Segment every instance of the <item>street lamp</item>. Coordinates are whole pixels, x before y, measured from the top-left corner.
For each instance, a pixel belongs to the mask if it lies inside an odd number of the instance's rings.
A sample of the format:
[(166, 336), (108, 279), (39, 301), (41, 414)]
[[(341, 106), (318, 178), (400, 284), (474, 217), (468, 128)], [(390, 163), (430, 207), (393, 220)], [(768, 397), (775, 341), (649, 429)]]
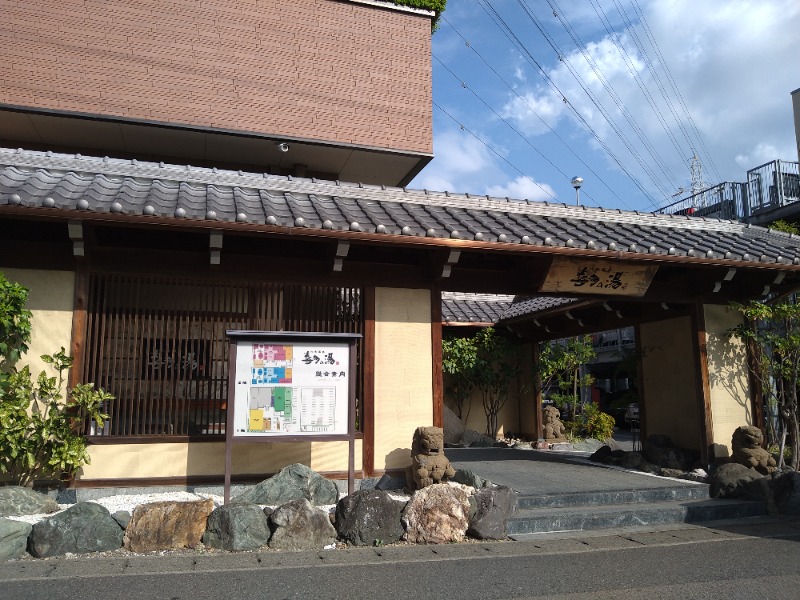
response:
[(575, 188), (576, 192), (576, 205), (580, 205), (580, 197), (579, 192), (580, 188), (583, 183), (583, 178), (576, 176), (571, 179), (571, 185)]

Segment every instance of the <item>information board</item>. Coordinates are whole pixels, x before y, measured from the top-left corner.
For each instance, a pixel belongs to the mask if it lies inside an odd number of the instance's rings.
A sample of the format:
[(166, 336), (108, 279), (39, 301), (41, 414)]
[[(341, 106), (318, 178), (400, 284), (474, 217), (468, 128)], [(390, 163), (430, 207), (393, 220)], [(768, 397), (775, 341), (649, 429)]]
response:
[(228, 406), (226, 428), (224, 502), (229, 504), (234, 444), (258, 442), (311, 442), (348, 441), (348, 493), (353, 493), (355, 477), (355, 437), (357, 341), (361, 334), (246, 331), (229, 331)]
[(233, 432), (234, 437), (253, 437), (287, 435), (344, 435), (348, 433), (349, 413), (350, 343), (322, 339), (318, 341), (292, 340), (271, 341), (267, 340), (237, 340)]

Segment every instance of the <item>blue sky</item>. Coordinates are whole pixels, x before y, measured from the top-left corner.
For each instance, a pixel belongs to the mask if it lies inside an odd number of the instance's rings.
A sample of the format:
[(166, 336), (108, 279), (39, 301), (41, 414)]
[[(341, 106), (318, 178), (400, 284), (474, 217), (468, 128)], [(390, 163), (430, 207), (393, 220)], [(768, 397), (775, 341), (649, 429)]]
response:
[(581, 204), (647, 212), (681, 198), (678, 189), (691, 187), (690, 159), (696, 151), (702, 163), (705, 184), (744, 180), (746, 171), (773, 159), (798, 161), (792, 113), (791, 91), (800, 88), (800, 0), (449, 0), (438, 31), (432, 36), (434, 159), (410, 184), (414, 188), (575, 203), (571, 177), (582, 176)]

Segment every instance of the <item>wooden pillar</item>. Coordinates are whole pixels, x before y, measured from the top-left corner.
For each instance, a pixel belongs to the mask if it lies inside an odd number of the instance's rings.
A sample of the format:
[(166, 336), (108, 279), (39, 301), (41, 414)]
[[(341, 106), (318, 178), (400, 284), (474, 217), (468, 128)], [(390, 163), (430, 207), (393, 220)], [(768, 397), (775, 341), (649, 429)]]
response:
[(540, 343), (537, 341), (532, 341), (532, 365), (534, 374), (535, 384), (533, 420), (535, 441), (539, 441), (543, 440), (542, 399), (542, 383), (539, 374), (538, 364), (540, 359)]
[(711, 456), (711, 450), (713, 443), (713, 422), (712, 417), (708, 365), (706, 331), (704, 310), (701, 302), (695, 302), (691, 318), (696, 397), (698, 402), (698, 414), (701, 438), (701, 462), (708, 467)]
[(371, 286), (364, 288), (363, 309), (364, 313), (363, 352), (362, 360), (363, 378), (361, 412), (362, 450), (362, 468), (366, 477), (374, 476), (374, 458), (375, 412), (374, 408), (375, 396), (375, 350), (376, 346), (375, 333), (375, 321), (376, 307), (375, 288)]
[(70, 389), (80, 382), (84, 372), (86, 343), (87, 339), (89, 280), (88, 268), (85, 259), (78, 259), (76, 263), (75, 282), (73, 308), (70, 354), (74, 360), (68, 376), (68, 385)]
[(432, 383), (433, 405), (433, 426), (443, 428), (443, 409), (444, 399), (443, 378), (442, 361), (443, 357), (442, 346), (442, 299), (441, 290), (434, 288), (431, 292), (431, 333), (432, 355)]

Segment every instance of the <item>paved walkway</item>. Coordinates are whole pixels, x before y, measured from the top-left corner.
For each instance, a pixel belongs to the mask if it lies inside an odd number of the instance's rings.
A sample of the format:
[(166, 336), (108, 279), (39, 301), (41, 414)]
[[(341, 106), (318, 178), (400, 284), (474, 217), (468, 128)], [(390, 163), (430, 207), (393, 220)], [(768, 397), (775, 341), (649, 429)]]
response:
[(609, 467), (588, 461), (588, 453), (566, 453), (542, 450), (521, 450), (501, 448), (467, 448), (463, 449), (446, 449), (445, 453), (455, 468), (469, 470), (493, 483), (508, 486), (523, 495), (561, 494), (585, 492), (627, 490), (637, 490), (692, 485), (687, 482)]

